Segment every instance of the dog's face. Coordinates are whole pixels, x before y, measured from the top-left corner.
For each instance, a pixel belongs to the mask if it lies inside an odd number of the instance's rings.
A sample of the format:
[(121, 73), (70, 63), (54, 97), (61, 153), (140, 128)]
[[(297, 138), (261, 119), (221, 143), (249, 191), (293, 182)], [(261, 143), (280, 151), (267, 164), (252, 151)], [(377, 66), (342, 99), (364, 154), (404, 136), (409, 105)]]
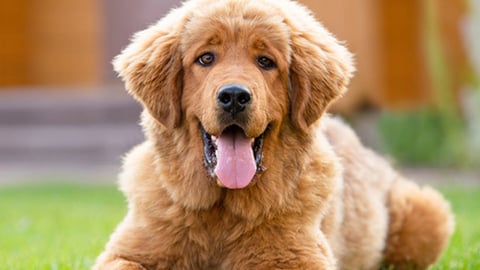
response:
[[(202, 144), (197, 147), (203, 154), (203, 162), (208, 172), (222, 186), (229, 188), (245, 188), (264, 167), (264, 146), (274, 136), (279, 137), (286, 128), (308, 136), (310, 127), (321, 115), (331, 101), (343, 92), (352, 71), (350, 55), (334, 38), (303, 9), (288, 1), (240, 1), (228, 0), (220, 1), (200, 0), (187, 2), (183, 7), (174, 11), (156, 25), (140, 33), (133, 42), (115, 61), (116, 69), (126, 82), (127, 89), (142, 102), (151, 115), (166, 129), (177, 129), (181, 132), (196, 130), (191, 136), (201, 137)], [(292, 6), (300, 14), (289, 14)]]
[(288, 32), (278, 16), (263, 18), (216, 17), (210, 13), (205, 15), (193, 18), (187, 23), (181, 46), (183, 53), (184, 84), (182, 99), (183, 111), (187, 121), (194, 122), (198, 121), (203, 137), (205, 163), (210, 174), (217, 177), (219, 184), (231, 188), (242, 188), (249, 184), (256, 173), (262, 170), (263, 142), (270, 125), (279, 125), (288, 113), (288, 67), (290, 52), (288, 44)]

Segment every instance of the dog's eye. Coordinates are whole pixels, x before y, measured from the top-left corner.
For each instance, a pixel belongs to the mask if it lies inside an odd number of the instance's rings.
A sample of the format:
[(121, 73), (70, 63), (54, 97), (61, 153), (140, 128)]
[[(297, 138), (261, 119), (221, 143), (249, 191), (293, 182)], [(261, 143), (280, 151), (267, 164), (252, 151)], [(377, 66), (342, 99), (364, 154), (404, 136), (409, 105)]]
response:
[(257, 58), (257, 62), (260, 67), (266, 70), (270, 70), (276, 67), (276, 65), (274, 61), (267, 57), (263, 56)]
[(215, 60), (215, 56), (213, 53), (207, 52), (197, 58), (196, 62), (201, 65), (205, 67), (209, 66), (213, 64)]

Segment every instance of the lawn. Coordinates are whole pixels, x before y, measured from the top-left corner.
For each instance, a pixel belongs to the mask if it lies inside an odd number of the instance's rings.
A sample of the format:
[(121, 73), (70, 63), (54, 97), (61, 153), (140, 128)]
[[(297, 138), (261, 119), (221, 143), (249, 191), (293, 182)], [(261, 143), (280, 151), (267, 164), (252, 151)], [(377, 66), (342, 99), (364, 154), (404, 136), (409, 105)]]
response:
[(47, 185), (40, 185), (17, 187), (0, 188), (0, 258), (1, 264), (0, 269), (64, 270), (90, 269), (96, 257), (104, 247), (109, 235), (125, 213), (126, 209), (123, 197), (113, 186), (102, 186), (66, 185), (51, 184)]
[[(109, 236), (116, 224), (120, 221), (126, 210), (125, 202), (121, 194), (112, 186), (60, 184), (43, 184), (28, 186), (6, 187), (0, 188), (0, 258), (1, 264), (0, 269), (63, 269), (67, 270), (89, 269), (95, 258), (103, 248)], [(442, 191), (451, 202), (456, 215), (457, 227), (449, 248), (435, 269), (480, 269), (480, 188), (444, 187)]]
[(445, 187), (441, 188), (443, 193), (451, 203), (455, 215), (456, 229), (450, 243), (449, 247), (438, 264), (432, 269), (439, 270), (455, 269), (470, 270), (475, 270), (480, 269), (480, 187)]

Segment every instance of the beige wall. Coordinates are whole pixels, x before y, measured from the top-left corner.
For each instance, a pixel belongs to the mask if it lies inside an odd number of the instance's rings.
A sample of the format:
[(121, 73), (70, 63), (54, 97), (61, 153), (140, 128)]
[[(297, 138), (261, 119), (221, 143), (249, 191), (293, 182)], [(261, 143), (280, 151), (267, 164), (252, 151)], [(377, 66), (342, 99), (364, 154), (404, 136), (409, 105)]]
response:
[(13, 85), (23, 83), (27, 81), (26, 74), (26, 68), (27, 52), (26, 43), (27, 36), (25, 32), (27, 27), (26, 24), (26, 0), (11, 1), (5, 0), (0, 0), (0, 32), (2, 36), (0, 44), (0, 85)]
[[(356, 56), (357, 73), (350, 87), (351, 91), (336, 105), (336, 110), (348, 111), (366, 102), (382, 107), (397, 108), (410, 108), (429, 103), (438, 103), (438, 90), (433, 82), (438, 79), (435, 69), (440, 68), (430, 66), (432, 61), (430, 44), (434, 41), (440, 50), (438, 57), (443, 57), (446, 73), (447, 79), (451, 84), (442, 88), (453, 95), (468, 83), (468, 74), (472, 73), (472, 65), (465, 49), (465, 42), (462, 38), (461, 25), (467, 13), (466, 0), (450, 0), (430, 1), (431, 5), (427, 5), (428, 1), (406, 0), (399, 1), (367, 0), (358, 1), (354, 0), (299, 0), (314, 11), (317, 17), (341, 40), (345, 40), (349, 48)], [(432, 29), (428, 29), (427, 20), (431, 20), (427, 15), (433, 12), (438, 16), (429, 23), (435, 24), (439, 33), (439, 40), (432, 40)]]
[(100, 12), (97, 0), (68, 1), (60, 0), (18, 0), (14, 1), (0, 0), (1, 19), (0, 26), (2, 33), (6, 33), (7, 37), (2, 43), (0, 67), (1, 74), (0, 85), (83, 85), (98, 84), (100, 80), (100, 68), (101, 51), (100, 37), (101, 33)]
[[(113, 57), (126, 46), (131, 35), (156, 21), (173, 7), (180, 4), (181, 0), (86, 0), (76, 1), (54, 0), (0, 0), (0, 30), (2, 34), (0, 45), (0, 86), (19, 85), (93, 85), (118, 82), (110, 63)], [(432, 95), (432, 78), (427, 62), (425, 39), (425, 1), (410, 0), (394, 1), (372, 0), (299, 0), (314, 11), (317, 18), (355, 53), (357, 71), (349, 92), (335, 107), (345, 113), (367, 102), (382, 107), (407, 107), (428, 102)], [(446, 53), (446, 61), (450, 68), (454, 90), (461, 88), (465, 81), (464, 74), (469, 64), (458, 25), (465, 11), (464, 0), (436, 0), (440, 22), (441, 39)]]
[(302, 2), (311, 8), (317, 16), (341, 40), (345, 40), (348, 47), (355, 55), (357, 71), (351, 85), (348, 94), (336, 104), (335, 110), (348, 111), (365, 103), (371, 103), (377, 106), (408, 106), (424, 102), (429, 97), (428, 77), (426, 71), (425, 58), (422, 52), (421, 41), (421, 2), (411, 0), (399, 1), (365, 0), (361, 1), (341, 0), (332, 1), (326, 0), (302, 0)]
[(34, 83), (43, 84), (98, 84), (100, 76), (101, 45), (99, 41), (101, 33), (100, 18), (99, 1), (93, 0), (69, 1), (59, 0), (30, 0), (30, 29), (31, 71), (31, 77)]
[[(128, 43), (133, 33), (143, 29), (158, 20), (173, 7), (180, 4), (181, 0), (86, 0), (76, 1), (54, 0), (0, 0), (0, 31), (3, 36), (0, 45), (0, 86), (18, 86), (30, 85), (39, 86), (67, 86), (109, 84), (118, 80), (112, 70), (111, 61)], [(74, 88), (62, 87), (67, 90)]]

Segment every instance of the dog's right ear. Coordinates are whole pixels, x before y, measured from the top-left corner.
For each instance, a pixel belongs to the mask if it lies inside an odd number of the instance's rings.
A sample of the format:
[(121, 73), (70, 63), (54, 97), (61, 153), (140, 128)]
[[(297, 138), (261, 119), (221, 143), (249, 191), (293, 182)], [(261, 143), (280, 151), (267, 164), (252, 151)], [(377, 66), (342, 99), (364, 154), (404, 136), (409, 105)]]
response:
[(319, 22), (315, 18), (308, 9), (292, 1), (285, 3), (286, 24), (290, 27), (290, 44), (292, 51), (290, 67), (290, 84), (289, 94), (291, 102), (291, 110), (290, 115), (293, 126), (306, 133), (310, 126), (319, 119), (333, 101), (344, 93), (354, 70), (353, 57), (346, 47), (340, 42)]
[(115, 70), (125, 83), (127, 91), (131, 94), (148, 110), (151, 115), (167, 128), (173, 128), (178, 126), (181, 121), (181, 98), (183, 73), (182, 66), (181, 54), (179, 49), (181, 32), (186, 20), (186, 15), (182, 8), (173, 11), (154, 25), (143, 31), (136, 33), (130, 45), (123, 50), (121, 54), (115, 57), (113, 64)]

